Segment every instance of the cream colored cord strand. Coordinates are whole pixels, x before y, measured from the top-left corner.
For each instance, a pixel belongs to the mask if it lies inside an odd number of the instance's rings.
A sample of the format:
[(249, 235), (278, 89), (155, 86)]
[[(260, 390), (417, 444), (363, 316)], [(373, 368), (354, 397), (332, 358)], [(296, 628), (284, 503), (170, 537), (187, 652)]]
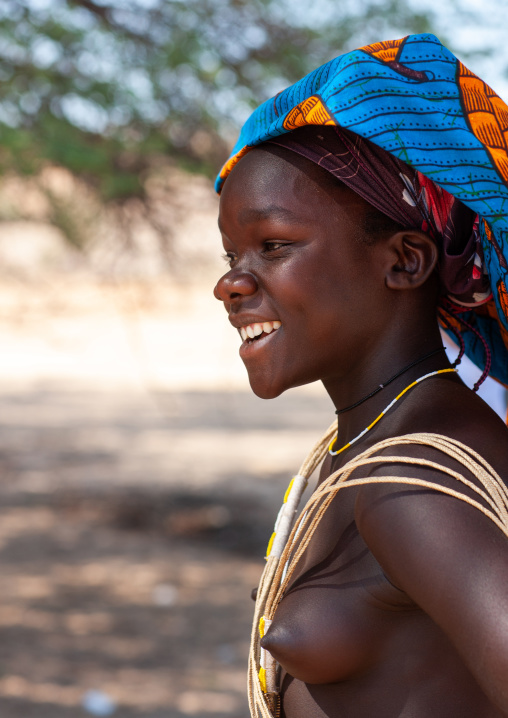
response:
[[(265, 610), (270, 589), (274, 584), (275, 575), (281, 563), (281, 553), (267, 556), (267, 561), (258, 588), (252, 630), (248, 672), (248, 698), (251, 715), (255, 718), (270, 718), (274, 715), (268, 704), (259, 680), (260, 660), (260, 645), (259, 626), (261, 618), (265, 615)], [(335, 420), (327, 430), (324, 435), (313, 447), (302, 464), (297, 474), (307, 481), (326, 455), (329, 444), (336, 431), (337, 424)], [(294, 521), (286, 525), (286, 531), (278, 537), (283, 549), (287, 543)], [(275, 663), (272, 659), (272, 671), (274, 674), (276, 667)], [(273, 689), (276, 686), (268, 686)], [(297, 507), (295, 506), (295, 516)], [(271, 676), (275, 679), (275, 675)]]
[[(329, 477), (313, 494), (304, 510), (306, 514), (305, 525), (300, 535), (297, 547), (292, 535), (289, 539), (281, 561), (291, 559), (283, 581), (278, 580), (277, 574), (271, 590), (266, 611), (267, 618), (271, 618), (287, 587), (298, 562), (307, 547), (322, 517), (334, 496), (342, 488), (372, 483), (398, 483), (429, 488), (451, 495), (468, 503), (484, 513), (503, 531), (508, 535), (508, 492), (498, 476), (484, 460), (467, 447), (459, 443), (437, 435), (425, 434), (416, 434), (411, 436), (384, 440), (358, 456)], [(411, 443), (423, 444), (436, 448), (454, 458), (465, 466), (484, 486), (488, 495), (461, 475), (437, 463), (411, 457), (394, 457), (383, 455), (382, 461), (430, 467), (449, 475), (470, 488), (492, 507), (493, 511), (486, 510), (483, 505), (464, 494), (432, 482), (406, 477), (382, 477), (348, 480), (353, 471), (369, 464), (379, 463), (379, 457), (371, 458), (373, 454), (391, 446)]]
[[(260, 640), (259, 621), (271, 622), (277, 606), (288, 586), (299, 560), (308, 546), (322, 517), (339, 490), (343, 488), (378, 483), (396, 483), (432, 489), (466, 502), (483, 513), (508, 537), (508, 490), (498, 475), (481, 456), (468, 447), (455, 440), (439, 435), (422, 433), (393, 438), (380, 442), (357, 456), (327, 478), (313, 493), (302, 512), (302, 517), (289, 532), (290, 526), (286, 527), (287, 538), (285, 547), (280, 556), (269, 556), (258, 590), (252, 634), (249, 662), (249, 704), (252, 718), (272, 718), (278, 711), (274, 684), (277, 666), (273, 658), (265, 652), (264, 662), (272, 683), (264, 693), (260, 681)], [(369, 467), (381, 461), (385, 463), (400, 463), (433, 469), (453, 478), (477, 495), (478, 501), (459, 491), (428, 481), (407, 477), (387, 476), (350, 479), (351, 473), (363, 467)], [(456, 471), (432, 461), (410, 457), (378, 455), (385, 449), (395, 446), (415, 444), (432, 447), (454, 459), (478, 479), (483, 488), (479, 487)], [(298, 475), (308, 479), (326, 454), (329, 443), (336, 430), (335, 421), (319, 442), (315, 445), (302, 465)], [(283, 536), (278, 536), (279, 544)]]

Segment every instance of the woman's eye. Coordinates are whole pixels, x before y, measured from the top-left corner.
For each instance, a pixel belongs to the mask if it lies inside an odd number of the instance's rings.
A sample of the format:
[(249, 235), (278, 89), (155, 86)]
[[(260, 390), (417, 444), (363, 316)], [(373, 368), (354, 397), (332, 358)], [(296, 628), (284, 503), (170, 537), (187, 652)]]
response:
[(272, 252), (276, 252), (287, 247), (287, 244), (282, 242), (274, 241), (268, 241), (264, 243), (264, 251), (268, 253)]

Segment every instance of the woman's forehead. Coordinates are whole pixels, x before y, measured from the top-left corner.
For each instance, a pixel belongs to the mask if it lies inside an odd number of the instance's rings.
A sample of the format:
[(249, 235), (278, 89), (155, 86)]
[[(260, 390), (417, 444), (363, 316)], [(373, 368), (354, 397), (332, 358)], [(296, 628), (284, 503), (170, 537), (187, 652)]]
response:
[(303, 202), (311, 210), (313, 202), (338, 203), (345, 201), (364, 204), (361, 198), (335, 178), (328, 172), (306, 158), (277, 145), (261, 145), (248, 152), (235, 166), (228, 177), (222, 190), (220, 204), (222, 208), (231, 201), (249, 204), (271, 205), (276, 199), (278, 204), (282, 202), (290, 204)]
[(293, 158), (285, 156), (291, 154), (287, 151), (282, 153), (276, 148), (261, 146), (252, 149), (235, 165), (224, 185), (221, 196), (230, 193), (233, 188), (237, 192), (239, 187), (254, 185), (262, 187), (275, 185), (281, 187), (294, 181), (303, 172), (296, 164), (295, 160), (300, 158)]

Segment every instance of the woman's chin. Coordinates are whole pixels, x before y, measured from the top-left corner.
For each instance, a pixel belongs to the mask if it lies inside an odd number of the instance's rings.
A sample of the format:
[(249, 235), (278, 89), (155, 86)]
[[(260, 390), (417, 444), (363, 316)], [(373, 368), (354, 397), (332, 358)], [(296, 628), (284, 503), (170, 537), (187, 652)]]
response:
[(256, 396), (262, 399), (272, 399), (279, 396), (290, 387), (284, 382), (277, 381), (270, 372), (256, 371), (258, 372), (250, 371), (247, 367), (248, 376), (250, 385), (253, 392)]
[(291, 381), (288, 376), (276, 377), (272, 372), (266, 371), (251, 371), (247, 368), (249, 383), (254, 394), (261, 399), (274, 399), (290, 389), (315, 382), (320, 380), (317, 378), (298, 378), (294, 377)]
[(272, 369), (266, 366), (264, 367), (250, 365), (244, 362), (246, 368), (251, 389), (256, 396), (262, 399), (274, 399), (290, 389), (313, 383), (321, 380), (320, 375), (312, 375), (308, 372), (302, 373), (303, 372), (290, 371), (290, 367), (286, 367), (285, 371), (280, 371), (282, 366), (282, 362), (278, 363), (276, 368)]
[(273, 399), (281, 395), (285, 391), (287, 387), (280, 388), (272, 385), (268, 385), (264, 383), (253, 381), (249, 379), (250, 385), (253, 392), (256, 396), (262, 399)]

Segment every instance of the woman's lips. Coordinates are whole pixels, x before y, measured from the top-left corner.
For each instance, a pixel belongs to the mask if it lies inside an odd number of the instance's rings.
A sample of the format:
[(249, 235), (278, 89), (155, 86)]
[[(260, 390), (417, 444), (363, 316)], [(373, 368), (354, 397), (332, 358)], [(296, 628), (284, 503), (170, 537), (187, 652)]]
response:
[(239, 331), (243, 342), (248, 341), (252, 341), (263, 335), (268, 335), (280, 328), (281, 322), (277, 320), (273, 321), (267, 321), (260, 323), (254, 323), (243, 326), (239, 328)]

